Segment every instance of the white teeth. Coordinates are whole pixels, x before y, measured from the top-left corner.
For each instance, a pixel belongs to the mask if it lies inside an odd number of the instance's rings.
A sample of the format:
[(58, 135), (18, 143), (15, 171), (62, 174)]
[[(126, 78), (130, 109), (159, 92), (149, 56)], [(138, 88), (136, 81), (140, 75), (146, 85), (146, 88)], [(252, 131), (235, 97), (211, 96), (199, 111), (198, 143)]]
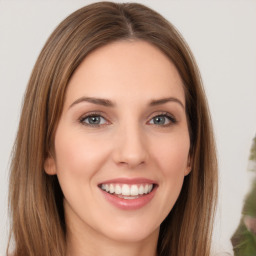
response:
[(144, 189), (143, 185), (140, 185), (139, 189), (139, 193), (140, 195), (144, 194)]
[[(114, 184), (110, 183), (112, 184), (103, 184), (101, 185), (101, 189), (109, 193), (113, 194), (113, 193), (121, 196), (125, 196), (121, 198), (127, 199), (131, 199), (138, 198), (138, 194), (139, 195), (147, 194), (151, 192), (153, 188), (153, 184), (139, 184), (141, 185), (134, 184), (130, 185), (126, 184)], [(130, 196), (132, 196), (131, 198), (127, 198)]]
[(132, 185), (131, 188), (130, 194), (133, 196), (137, 196), (138, 194), (138, 186), (136, 185)]
[(115, 194), (121, 194), (122, 192), (122, 187), (121, 189), (120, 185), (116, 185), (115, 190)]
[(130, 196), (128, 195), (130, 195), (130, 190), (129, 186), (125, 184), (125, 185), (122, 186), (122, 195)]
[(139, 198), (137, 197), (129, 197), (125, 196), (121, 198), (125, 199), (129, 199), (128, 200)]
[(149, 187), (148, 184), (146, 184), (144, 192), (146, 195), (149, 191)]
[(108, 192), (113, 193), (115, 192), (115, 188), (114, 188), (113, 184), (110, 184), (110, 191)]

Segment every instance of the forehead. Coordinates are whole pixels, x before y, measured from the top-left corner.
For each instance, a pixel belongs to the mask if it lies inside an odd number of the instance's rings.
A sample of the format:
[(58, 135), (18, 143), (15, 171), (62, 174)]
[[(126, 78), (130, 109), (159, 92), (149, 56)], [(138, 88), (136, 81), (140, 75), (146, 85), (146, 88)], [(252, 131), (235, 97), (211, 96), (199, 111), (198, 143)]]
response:
[(82, 96), (89, 96), (107, 98), (116, 101), (120, 100), (124, 101), (129, 99), (135, 101), (151, 100), (157, 98), (163, 98), (169, 96), (173, 96), (177, 97), (185, 104), (183, 85), (179, 74), (176, 68), (169, 58), (156, 47), (145, 41), (119, 41), (107, 45), (97, 49), (88, 55), (79, 66), (70, 80), (66, 94), (66, 100), (68, 103)]

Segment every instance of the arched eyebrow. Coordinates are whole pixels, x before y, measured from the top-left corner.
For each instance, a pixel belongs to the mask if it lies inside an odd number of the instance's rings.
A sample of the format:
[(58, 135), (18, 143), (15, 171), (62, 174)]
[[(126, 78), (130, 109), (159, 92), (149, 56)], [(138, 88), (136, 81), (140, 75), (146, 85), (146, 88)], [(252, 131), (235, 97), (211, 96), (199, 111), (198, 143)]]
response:
[(114, 103), (107, 99), (98, 98), (90, 97), (82, 97), (78, 99), (71, 104), (69, 108), (70, 108), (79, 103), (83, 102), (87, 102), (108, 107), (114, 107), (115, 105)]
[[(70, 108), (77, 104), (81, 103), (82, 102), (88, 102), (93, 104), (100, 105), (107, 107), (114, 107), (115, 105), (113, 102), (107, 99), (91, 97), (81, 97), (74, 101), (69, 107)], [(172, 97), (167, 97), (169, 98), (164, 98), (153, 100), (149, 103), (149, 106), (155, 106), (164, 104), (170, 102), (175, 102), (179, 104), (184, 110), (185, 108), (183, 104), (179, 99)]]
[(178, 99), (173, 97), (167, 97), (169, 98), (164, 98), (160, 99), (152, 100), (149, 105), (152, 106), (160, 105), (170, 102), (175, 102), (179, 104), (184, 110), (185, 108), (185, 107), (182, 102)]

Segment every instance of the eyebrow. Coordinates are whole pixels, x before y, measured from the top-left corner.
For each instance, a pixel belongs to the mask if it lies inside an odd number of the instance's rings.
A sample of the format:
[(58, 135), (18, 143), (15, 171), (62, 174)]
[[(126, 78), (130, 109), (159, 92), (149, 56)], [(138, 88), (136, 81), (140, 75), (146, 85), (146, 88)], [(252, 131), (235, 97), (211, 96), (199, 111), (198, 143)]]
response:
[(90, 97), (82, 97), (78, 99), (71, 104), (69, 108), (70, 108), (79, 103), (83, 102), (87, 102), (108, 107), (114, 107), (115, 104), (109, 100), (107, 99), (98, 98)]
[[(108, 107), (114, 107), (115, 105), (113, 102), (107, 99), (91, 97), (81, 97), (72, 103), (69, 108), (73, 107), (73, 106), (83, 102), (88, 102), (93, 104), (100, 105)], [(164, 104), (170, 102), (175, 102), (179, 104), (184, 110), (185, 108), (183, 104), (179, 99), (172, 97), (167, 97), (169, 98), (165, 98), (154, 100), (152, 100), (149, 104), (149, 106), (155, 106)]]
[(175, 102), (179, 104), (184, 110), (185, 108), (185, 107), (182, 102), (178, 99), (173, 97), (167, 97), (169, 98), (165, 98), (154, 100), (153, 99), (150, 103), (150, 107), (151, 106), (161, 105), (169, 102)]

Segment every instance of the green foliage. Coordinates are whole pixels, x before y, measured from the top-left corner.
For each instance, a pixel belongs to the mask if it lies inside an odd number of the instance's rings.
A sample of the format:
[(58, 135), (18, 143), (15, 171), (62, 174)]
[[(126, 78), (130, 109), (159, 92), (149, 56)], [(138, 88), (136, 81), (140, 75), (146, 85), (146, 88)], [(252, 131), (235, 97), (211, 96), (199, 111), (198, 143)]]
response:
[(249, 160), (254, 161), (256, 161), (256, 135), (253, 140), (252, 147), (251, 148)]
[[(233, 247), (234, 252), (234, 256), (256, 256), (256, 234), (252, 232), (250, 228), (246, 227), (246, 225), (244, 221), (245, 220), (244, 216), (256, 217), (256, 179), (254, 179), (253, 183), (252, 181), (252, 186), (244, 201), (244, 205), (242, 213), (243, 215), (241, 219), (240, 223), (237, 229), (231, 239), (231, 240)], [(249, 160), (255, 162), (255, 166), (256, 166), (256, 136), (255, 136), (252, 143)], [(255, 168), (251, 170), (256, 172)]]
[[(256, 217), (256, 179), (255, 179), (252, 184), (251, 190), (250, 191), (247, 195), (244, 201), (243, 214), (246, 215)], [(256, 254), (254, 255), (256, 256)]]
[(247, 229), (243, 223), (242, 222), (239, 228), (236, 233), (237, 235), (232, 238), (233, 239), (232, 243), (235, 242), (234, 249), (234, 255), (237, 256), (255, 256), (256, 254), (256, 235), (249, 231)]

